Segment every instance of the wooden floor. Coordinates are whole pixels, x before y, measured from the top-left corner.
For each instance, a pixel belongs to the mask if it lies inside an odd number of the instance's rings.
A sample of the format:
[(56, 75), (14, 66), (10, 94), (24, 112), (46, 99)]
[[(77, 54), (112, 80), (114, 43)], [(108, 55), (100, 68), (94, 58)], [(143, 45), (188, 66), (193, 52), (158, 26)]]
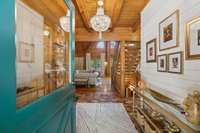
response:
[(109, 78), (106, 78), (101, 81), (101, 84), (96, 87), (85, 88), (84, 86), (80, 87), (77, 87), (76, 91), (76, 95), (79, 97), (79, 101), (77, 102), (87, 102), (91, 103), (100, 102), (122, 102), (122, 101), (121, 97), (120, 97), (118, 92), (111, 87), (111, 83)]
[(125, 108), (128, 113), (128, 114), (134, 124), (135, 121), (133, 117), (132, 104), (133, 106), (132, 99), (132, 98), (127, 99), (125, 98), (121, 98), (119, 94), (115, 89), (111, 87), (111, 83), (110, 78), (105, 78), (103, 79), (102, 80), (102, 84), (101, 84), (96, 87), (87, 88), (83, 86), (84, 87), (77, 87), (76, 90), (76, 95), (79, 97), (78, 102), (79, 103), (104, 103), (106, 102), (111, 103), (109, 102), (116, 103), (121, 103), (123, 104)]
[(77, 103), (77, 133), (137, 133), (137, 132), (130, 119), (124, 107), (121, 103)]

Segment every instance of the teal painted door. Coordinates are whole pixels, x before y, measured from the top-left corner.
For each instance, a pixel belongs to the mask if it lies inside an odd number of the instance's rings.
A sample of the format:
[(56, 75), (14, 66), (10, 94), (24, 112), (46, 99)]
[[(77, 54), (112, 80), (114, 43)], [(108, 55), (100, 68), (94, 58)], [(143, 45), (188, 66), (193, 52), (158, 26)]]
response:
[(65, 0), (65, 4), (66, 3), (70, 10), (70, 28), (71, 26), (70, 35), (70, 46), (69, 44), (70, 52), (70, 84), (67, 85), (46, 96), (41, 98), (30, 104), (20, 109), (16, 109), (16, 65), (15, 30), (15, 0), (7, 0), (5, 1), (1, 0), (0, 3), (0, 59), (0, 122), (0, 133), (76, 133), (76, 110), (74, 98), (75, 93), (75, 89), (72, 83), (74, 79), (74, 50), (75, 46), (74, 33), (74, 19), (75, 15), (74, 11), (74, 7), (71, 0)]

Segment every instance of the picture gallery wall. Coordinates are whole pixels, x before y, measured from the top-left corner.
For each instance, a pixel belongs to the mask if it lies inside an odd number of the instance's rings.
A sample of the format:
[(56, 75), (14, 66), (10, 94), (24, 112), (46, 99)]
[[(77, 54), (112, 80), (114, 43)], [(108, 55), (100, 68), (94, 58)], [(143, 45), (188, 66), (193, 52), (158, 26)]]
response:
[(169, 96), (174, 99), (181, 102), (187, 94), (195, 90), (200, 90), (200, 77), (199, 79), (200, 71), (200, 7), (200, 1), (195, 0), (185, 1), (178, 0), (176, 1), (166, 0), (164, 5), (163, 1), (157, 0), (151, 0), (145, 8), (142, 13), (141, 24), (142, 29), (141, 34), (141, 51), (142, 55), (141, 60), (141, 72), (142, 78), (146, 81), (148, 86), (164, 94)]

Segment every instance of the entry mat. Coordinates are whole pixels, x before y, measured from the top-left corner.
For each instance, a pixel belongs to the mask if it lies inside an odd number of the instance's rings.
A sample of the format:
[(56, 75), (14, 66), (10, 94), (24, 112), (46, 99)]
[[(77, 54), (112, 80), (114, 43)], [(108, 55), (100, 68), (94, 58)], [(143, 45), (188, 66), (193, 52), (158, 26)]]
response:
[(77, 129), (77, 133), (137, 133), (137, 131), (134, 126), (134, 125), (130, 119), (122, 103), (77, 103), (76, 118), (77, 126), (76, 124)]

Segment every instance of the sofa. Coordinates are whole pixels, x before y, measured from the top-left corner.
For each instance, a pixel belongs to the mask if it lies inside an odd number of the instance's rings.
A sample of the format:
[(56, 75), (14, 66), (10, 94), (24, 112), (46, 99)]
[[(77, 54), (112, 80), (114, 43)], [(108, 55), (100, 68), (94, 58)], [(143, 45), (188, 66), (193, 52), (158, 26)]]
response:
[(88, 79), (88, 83), (87, 84), (92, 86), (96, 86), (97, 84), (98, 74), (99, 76), (98, 72), (91, 71), (81, 70), (76, 70), (75, 75), (75, 80), (78, 79)]

